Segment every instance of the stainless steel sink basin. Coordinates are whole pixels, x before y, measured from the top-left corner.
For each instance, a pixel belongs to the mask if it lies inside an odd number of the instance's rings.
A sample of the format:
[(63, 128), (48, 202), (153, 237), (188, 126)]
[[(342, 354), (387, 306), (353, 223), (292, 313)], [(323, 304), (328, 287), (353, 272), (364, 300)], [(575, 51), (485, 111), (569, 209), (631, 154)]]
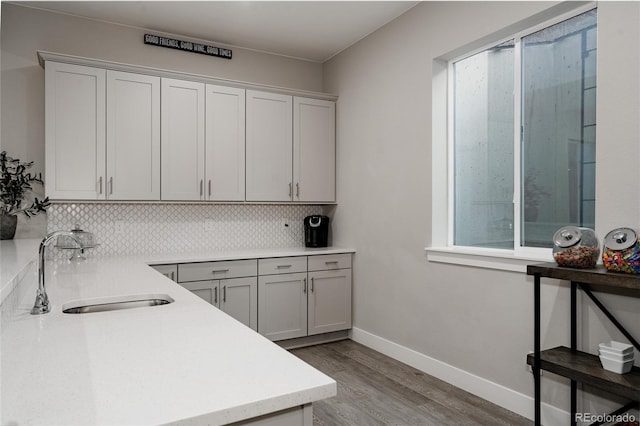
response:
[(100, 312), (120, 310), (144, 307), (158, 306), (168, 304), (174, 302), (174, 299), (165, 294), (148, 294), (144, 295), (135, 295), (117, 296), (94, 299), (81, 300), (69, 302), (62, 306), (63, 313), (72, 314), (79, 314)]

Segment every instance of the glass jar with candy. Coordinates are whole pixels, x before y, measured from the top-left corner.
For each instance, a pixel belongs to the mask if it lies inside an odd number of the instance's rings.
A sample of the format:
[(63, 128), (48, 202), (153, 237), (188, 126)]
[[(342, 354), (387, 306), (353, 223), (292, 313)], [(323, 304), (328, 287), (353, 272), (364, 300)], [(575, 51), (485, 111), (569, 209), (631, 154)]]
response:
[(600, 252), (598, 240), (593, 230), (589, 228), (570, 226), (566, 226), (554, 232), (553, 241), (554, 245), (553, 250), (554, 259), (558, 266), (583, 269), (594, 268), (597, 262)]
[(608, 233), (605, 237), (603, 251), (602, 255), (603, 263), (607, 270), (617, 272), (621, 272), (635, 274), (640, 273), (640, 246), (636, 232), (630, 228), (616, 228)]

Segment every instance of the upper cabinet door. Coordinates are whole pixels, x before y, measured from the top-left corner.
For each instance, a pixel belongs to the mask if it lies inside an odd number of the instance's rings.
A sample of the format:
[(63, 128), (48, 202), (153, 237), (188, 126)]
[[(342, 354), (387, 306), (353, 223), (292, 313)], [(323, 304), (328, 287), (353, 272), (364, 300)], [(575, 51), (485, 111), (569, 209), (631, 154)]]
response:
[(45, 194), (53, 199), (105, 199), (105, 193), (105, 70), (95, 68), (52, 62), (47, 62), (45, 72), (46, 85), (45, 94), (46, 139), (45, 158)]
[(294, 159), (293, 163), (294, 183), (294, 201), (307, 202), (335, 202), (335, 102), (295, 97), (293, 115), (293, 149)]
[(161, 196), (162, 200), (203, 200), (205, 195), (204, 172), (205, 126), (205, 85), (201, 83), (163, 78), (161, 84), (162, 103), (161, 108), (161, 159)]
[(293, 194), (292, 169), (292, 97), (278, 94), (247, 90), (246, 143), (246, 201), (291, 201)]
[(107, 71), (107, 171), (106, 180), (107, 198), (113, 200), (160, 200), (160, 78), (151, 76), (113, 71)]
[(245, 197), (245, 89), (206, 84), (206, 143), (205, 147), (206, 199), (216, 201), (243, 201)]

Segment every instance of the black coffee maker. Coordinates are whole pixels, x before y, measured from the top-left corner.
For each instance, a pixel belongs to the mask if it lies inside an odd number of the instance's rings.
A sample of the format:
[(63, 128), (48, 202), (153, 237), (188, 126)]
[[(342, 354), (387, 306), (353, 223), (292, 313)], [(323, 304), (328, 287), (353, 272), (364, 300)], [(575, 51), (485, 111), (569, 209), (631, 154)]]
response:
[(306, 216), (304, 220), (305, 238), (305, 247), (327, 247), (328, 241), (329, 217), (320, 215)]

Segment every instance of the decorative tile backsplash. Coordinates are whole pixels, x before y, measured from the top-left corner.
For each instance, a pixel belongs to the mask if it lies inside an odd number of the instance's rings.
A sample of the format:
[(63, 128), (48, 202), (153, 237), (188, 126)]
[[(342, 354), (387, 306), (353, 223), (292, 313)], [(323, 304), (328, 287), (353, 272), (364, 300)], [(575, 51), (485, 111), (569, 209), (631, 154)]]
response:
[(159, 204), (65, 203), (51, 205), (48, 211), (48, 232), (72, 229), (76, 223), (84, 230), (93, 233), (99, 246), (86, 253), (97, 255), (156, 254), (210, 250), (300, 247), (304, 246), (303, 218), (308, 215), (322, 214), (322, 206), (306, 205), (249, 205)]

